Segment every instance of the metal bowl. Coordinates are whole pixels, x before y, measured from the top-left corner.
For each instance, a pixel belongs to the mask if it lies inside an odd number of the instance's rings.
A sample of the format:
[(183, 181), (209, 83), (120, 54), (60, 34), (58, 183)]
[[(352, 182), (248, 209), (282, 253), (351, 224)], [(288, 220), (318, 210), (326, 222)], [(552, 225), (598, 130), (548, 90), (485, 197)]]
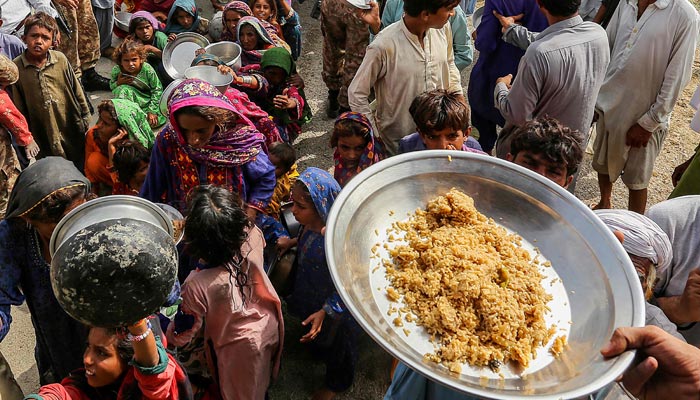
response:
[(241, 47), (237, 43), (226, 41), (215, 43), (208, 45), (205, 49), (207, 53), (217, 56), (228, 66), (237, 71), (241, 68), (242, 63), (241, 58)]
[(117, 11), (114, 16), (114, 26), (128, 34), (130, 21), (133, 14), (128, 12), (122, 11)]
[(164, 90), (159, 101), (159, 107), (161, 114), (167, 118), (169, 117), (168, 108), (168, 102), (173, 91), (178, 85), (184, 81), (184, 79), (176, 79), (168, 85)]
[(185, 72), (185, 79), (199, 79), (209, 83), (216, 87), (222, 94), (226, 92), (227, 89), (233, 80), (233, 76), (229, 74), (223, 74), (219, 72), (215, 66), (210, 66), (203, 65), (199, 66), (188, 67)]
[[(185, 218), (180, 211), (173, 207), (167, 204), (161, 203), (154, 203), (159, 207), (163, 210), (163, 211), (170, 219), (173, 226), (173, 238), (176, 244), (179, 244), (184, 236), (184, 222)], [(182, 224), (179, 230), (176, 228), (176, 224)]]
[(80, 230), (100, 222), (119, 219), (129, 219), (146, 222), (156, 226), (172, 237), (174, 232), (171, 220), (161, 208), (147, 200), (135, 196), (121, 195), (111, 195), (92, 200), (79, 206), (63, 217), (54, 230), (49, 245), (49, 251), (52, 256), (62, 243), (76, 234)]
[(202, 35), (192, 32), (185, 32), (177, 35), (175, 39), (167, 44), (163, 51), (162, 58), (164, 68), (168, 75), (173, 79), (180, 79), (184, 77), (185, 70), (189, 67), (196, 56), (195, 53), (198, 49), (203, 48), (209, 45), (209, 41)]
[[(456, 151), (420, 151), (393, 157), (370, 167), (351, 180), (338, 196), (328, 217), (325, 241), (326, 256), (335, 286), (353, 316), (371, 337), (391, 354), (430, 379), (459, 391), (482, 397), (504, 399), (550, 399), (573, 398), (592, 393), (614, 380), (630, 365), (634, 356), (633, 351), (605, 361), (599, 352), (618, 326), (642, 326), (644, 322), (644, 301), (637, 275), (621, 245), (589, 208), (562, 188), (532, 172), (509, 162), (492, 157)], [(563, 282), (563, 298), (568, 297), (572, 323), (568, 337), (568, 348), (556, 359), (528, 375), (526, 380), (519, 375), (493, 379), (467, 373), (451, 374), (445, 366), (423, 362), (423, 352), (391, 323), (391, 318), (379, 310), (380, 297), (387, 297), (376, 287), (377, 273), (372, 274), (371, 247), (386, 237), (385, 231), (393, 222), (405, 219), (407, 214), (425, 206), (429, 200), (448, 191), (453, 186), (473, 197), (478, 210), (506, 228), (520, 234), (526, 242), (535, 243)]]
[(123, 76), (133, 78), (131, 85), (132, 86), (138, 90), (142, 92), (147, 94), (151, 92), (151, 90), (147, 83), (142, 80), (136, 76), (135, 76), (128, 74), (122, 73)]

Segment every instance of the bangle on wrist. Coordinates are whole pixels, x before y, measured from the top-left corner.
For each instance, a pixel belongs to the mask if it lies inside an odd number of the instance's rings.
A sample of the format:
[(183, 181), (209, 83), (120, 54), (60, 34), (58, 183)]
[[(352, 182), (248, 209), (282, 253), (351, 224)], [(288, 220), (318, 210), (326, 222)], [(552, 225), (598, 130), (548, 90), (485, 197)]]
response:
[(288, 13), (285, 17), (286, 21), (287, 20), (291, 19), (294, 15), (295, 12), (293, 8), (290, 7), (290, 11)]
[[(131, 342), (139, 342), (143, 340), (149, 336), (152, 332), (152, 326), (150, 321), (146, 319), (146, 331), (138, 335), (135, 335), (130, 332), (127, 335), (127, 340)], [(133, 325), (136, 326), (142, 326), (142, 322), (137, 325)]]

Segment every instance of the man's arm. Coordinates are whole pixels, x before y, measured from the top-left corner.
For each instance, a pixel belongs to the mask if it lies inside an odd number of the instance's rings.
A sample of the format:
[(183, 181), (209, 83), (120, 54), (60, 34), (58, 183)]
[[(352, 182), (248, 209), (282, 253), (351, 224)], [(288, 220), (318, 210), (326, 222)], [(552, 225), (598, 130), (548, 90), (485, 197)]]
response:
[(58, 16), (58, 12), (51, 5), (50, 0), (26, 0), (35, 11), (39, 11), (44, 12), (55, 18)]
[(494, 90), (495, 107), (499, 110), (508, 123), (518, 126), (523, 124), (530, 119), (539, 99), (540, 84), (544, 69), (543, 62), (538, 57), (529, 56), (527, 54), (522, 58), (518, 68), (517, 79), (509, 89), (507, 84), (498, 80)]
[(511, 24), (504, 32), (502, 38), (505, 42), (520, 48), (526, 50), (532, 42), (534, 42), (539, 32), (531, 32), (524, 26), (515, 24)]
[(671, 56), (665, 72), (663, 82), (656, 99), (649, 109), (637, 122), (641, 127), (650, 132), (654, 132), (661, 124), (667, 120), (681, 92), (690, 79), (692, 71), (695, 50), (700, 23), (696, 14), (694, 19), (682, 23), (675, 34), (674, 42), (672, 43)]
[(348, 89), (348, 95), (349, 105), (352, 110), (366, 115), (372, 121), (369, 103), (369, 95), (377, 80), (383, 78), (385, 72), (385, 61), (382, 53), (377, 47), (370, 45), (367, 49), (366, 54)]

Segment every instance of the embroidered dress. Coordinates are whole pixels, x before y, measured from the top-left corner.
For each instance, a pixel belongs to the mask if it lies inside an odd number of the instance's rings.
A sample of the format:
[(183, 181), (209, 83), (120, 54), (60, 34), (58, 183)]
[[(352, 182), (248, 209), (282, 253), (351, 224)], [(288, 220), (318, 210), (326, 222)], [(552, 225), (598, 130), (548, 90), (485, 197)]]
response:
[[(224, 19), (227, 11), (234, 11), (238, 13), (243, 17), (252, 15), (252, 11), (248, 5), (248, 4), (242, 1), (232, 1), (226, 5), (223, 11), (222, 20)], [(237, 41), (237, 32), (230, 32), (224, 23), (224, 28), (220, 38), (221, 41), (230, 41), (234, 42)]]
[(369, 140), (356, 166), (349, 168), (345, 165), (340, 157), (339, 151), (337, 146), (334, 151), (334, 177), (341, 187), (345, 186), (349, 180), (363, 170), (385, 158), (383, 144), (379, 138), (375, 136), (370, 122), (363, 114), (355, 112), (347, 112), (342, 114), (336, 119), (336, 123), (345, 119), (354, 121), (366, 127), (369, 131)]
[[(354, 371), (358, 356), (357, 339), (360, 329), (346, 308), (339, 296), (332, 281), (326, 260), (323, 234), (315, 232), (302, 227), (298, 240), (297, 265), (292, 292), (286, 299), (289, 312), (302, 320), (321, 309), (328, 310), (320, 333), (309, 345), (312, 352), (320, 356), (326, 365), (325, 385), (334, 392), (341, 392), (351, 387), (354, 377)], [(311, 167), (306, 169), (298, 178), (309, 190), (316, 210), (325, 222), (335, 199), (340, 191), (340, 186), (326, 171)]]
[(112, 70), (110, 84), (113, 94), (116, 99), (121, 99), (128, 100), (138, 105), (144, 112), (154, 114), (158, 117), (158, 126), (165, 124), (166, 119), (160, 112), (159, 104), (163, 91), (163, 87), (154, 68), (149, 63), (143, 63), (140, 71), (135, 77), (148, 88), (138, 88), (129, 84), (117, 85), (118, 75), (122, 72), (119, 66), (115, 65)]
[(239, 39), (242, 27), (247, 26), (251, 26), (257, 34), (258, 38), (258, 43), (261, 47), (260, 49), (246, 50), (241, 46), (240, 38), (237, 42), (243, 50), (241, 56), (242, 66), (246, 66), (250, 64), (259, 64), (266, 50), (276, 47), (281, 47), (290, 52), (289, 46), (277, 35), (274, 27), (267, 22), (258, 19), (252, 16), (244, 16), (239, 22), (237, 26), (237, 34)]
[[(237, 193), (248, 205), (261, 211), (265, 209), (273, 192), (275, 184), (274, 167), (263, 150), (264, 138), (246, 118), (211, 84), (197, 79), (183, 81), (173, 92), (169, 102), (170, 121), (156, 138), (147, 176), (142, 188), (140, 196), (152, 201), (168, 203), (182, 212), (186, 211), (186, 197), (191, 189), (203, 184), (211, 184), (225, 187)], [(224, 108), (235, 114), (234, 118), (217, 129), (207, 144), (201, 148), (194, 148), (188, 145), (180, 131), (173, 114), (179, 109), (194, 105)]]

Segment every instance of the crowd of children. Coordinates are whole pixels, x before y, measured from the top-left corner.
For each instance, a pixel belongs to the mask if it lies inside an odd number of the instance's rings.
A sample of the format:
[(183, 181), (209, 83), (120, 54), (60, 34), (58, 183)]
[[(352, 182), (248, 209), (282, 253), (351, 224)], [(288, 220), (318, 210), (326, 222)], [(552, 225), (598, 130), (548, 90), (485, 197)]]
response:
[[(370, 2), (368, 10), (356, 9), (343, 0), (321, 1), (321, 25), (324, 36), (323, 79), (328, 89), (327, 116), (335, 120), (328, 145), (334, 160), (333, 174), (313, 166), (298, 172), (294, 143), (313, 116), (296, 62), (302, 55), (302, 30), (291, 0), (211, 1), (216, 13), (209, 19), (202, 17), (194, 0), (122, 0), (114, 5), (132, 13), (127, 32), (115, 31), (122, 42), (112, 50), (111, 99), (102, 101), (94, 111), (98, 123), (89, 128), (92, 107), (66, 56), (55, 49), (63, 36), (53, 16), (38, 10), (22, 22), (23, 50), (0, 47), (0, 218), (0, 332), (0, 342), (11, 328), (11, 306), (28, 303), (37, 339), (36, 357), (42, 386), (30, 399), (266, 399), (269, 387), (283, 367), (285, 323), (281, 305), (307, 329), (299, 340), (326, 365), (325, 378), (313, 399), (330, 399), (352, 386), (358, 360), (360, 328), (338, 294), (328, 270), (324, 245), (325, 224), (336, 197), (357, 174), (392, 155), (423, 150), (453, 150), (488, 156), (505, 121), (494, 102), (503, 75), (514, 74), (525, 51), (501, 40), (501, 31), (513, 30), (499, 13), (526, 14), (510, 18), (536, 31), (560, 23), (545, 5), (528, 0), (505, 6), (486, 0), (486, 10), (493, 13), (476, 34), (476, 46), (481, 53), (471, 75), (468, 94), (473, 114), (463, 92), (459, 72), (473, 61), (473, 50), (464, 12), (458, 9), (459, 0), (417, 0)], [(178, 245), (180, 296), (174, 317), (152, 316), (118, 329), (82, 326), (61, 309), (51, 289), (49, 241), (58, 221), (72, 209), (97, 196), (125, 193), (172, 206), (185, 215), (183, 243)], [(572, 184), (582, 160), (586, 134), (562, 125), (555, 116), (533, 114), (510, 132), (505, 158), (566, 188)], [(167, 44), (188, 31), (240, 45), (242, 68), (235, 70), (201, 48), (191, 66), (212, 66), (233, 80), (225, 89), (199, 79), (181, 79), (163, 99), (163, 88), (173, 82), (161, 60)], [(426, 379), (399, 363), (387, 399), (428, 398)], [(288, 289), (277, 292), (266, 272), (285, 252), (296, 255)], [(0, 353), (0, 397), (14, 400), (22, 398), (4, 369), (4, 359)], [(280, 212), (289, 204), (300, 230), (293, 234)], [(472, 137), (472, 124), (479, 130), (479, 140)]]

